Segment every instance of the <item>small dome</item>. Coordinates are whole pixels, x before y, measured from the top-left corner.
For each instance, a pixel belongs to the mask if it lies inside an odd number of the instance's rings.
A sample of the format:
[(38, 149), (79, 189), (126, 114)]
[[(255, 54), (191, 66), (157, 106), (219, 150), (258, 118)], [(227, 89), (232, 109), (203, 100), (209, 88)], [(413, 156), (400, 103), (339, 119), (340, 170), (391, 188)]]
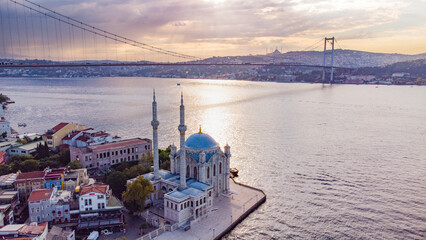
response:
[(208, 134), (202, 133), (197, 133), (193, 134), (186, 140), (185, 145), (187, 148), (196, 149), (208, 149), (219, 146), (218, 145), (217, 142), (210, 136)]

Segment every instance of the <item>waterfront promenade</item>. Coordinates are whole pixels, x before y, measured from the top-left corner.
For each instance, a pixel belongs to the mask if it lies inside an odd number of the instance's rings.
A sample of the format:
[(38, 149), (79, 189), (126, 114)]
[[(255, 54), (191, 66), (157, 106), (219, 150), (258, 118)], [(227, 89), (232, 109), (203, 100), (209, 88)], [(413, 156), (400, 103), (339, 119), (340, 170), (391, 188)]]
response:
[(164, 240), (174, 240), (178, 239), (193, 240), (205, 240), (218, 239), (226, 234), (266, 200), (266, 195), (260, 190), (230, 181), (230, 188), (233, 193), (230, 197), (222, 196), (215, 198), (213, 209), (209, 216), (199, 222), (192, 224), (190, 229), (187, 231), (181, 229), (171, 232), (164, 232), (155, 239)]

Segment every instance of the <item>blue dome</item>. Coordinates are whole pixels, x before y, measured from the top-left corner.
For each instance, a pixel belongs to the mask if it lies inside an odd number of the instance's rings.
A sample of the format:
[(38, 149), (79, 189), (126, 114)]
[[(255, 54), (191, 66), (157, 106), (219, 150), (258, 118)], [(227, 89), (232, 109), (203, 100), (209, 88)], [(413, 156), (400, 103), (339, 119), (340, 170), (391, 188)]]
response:
[(196, 149), (209, 149), (215, 147), (219, 146), (218, 145), (214, 139), (210, 136), (208, 134), (200, 133), (197, 133), (193, 134), (186, 140), (185, 145), (187, 148)]

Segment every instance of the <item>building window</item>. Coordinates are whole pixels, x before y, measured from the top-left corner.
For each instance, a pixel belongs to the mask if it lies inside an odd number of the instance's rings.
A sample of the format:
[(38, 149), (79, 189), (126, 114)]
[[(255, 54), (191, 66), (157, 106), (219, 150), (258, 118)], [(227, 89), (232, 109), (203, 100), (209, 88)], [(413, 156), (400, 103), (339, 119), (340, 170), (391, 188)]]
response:
[(85, 204), (87, 207), (88, 203), (88, 199), (85, 199)]
[(124, 154), (123, 153), (123, 150), (120, 150), (120, 155)]
[(193, 201), (191, 201), (190, 204), (191, 207), (193, 207)]
[(92, 199), (89, 199), (89, 205), (92, 205)]
[(137, 150), (134, 151), (138, 152), (138, 147), (134, 148)]
[(189, 165), (187, 165), (186, 172), (186, 177), (190, 177), (190, 169)]
[(222, 164), (220, 161), (219, 166), (219, 174), (222, 174)]
[(207, 170), (207, 179), (211, 178), (210, 177), (210, 170), (208, 166), (206, 172)]
[(216, 164), (214, 164), (213, 167), (213, 176), (216, 176)]

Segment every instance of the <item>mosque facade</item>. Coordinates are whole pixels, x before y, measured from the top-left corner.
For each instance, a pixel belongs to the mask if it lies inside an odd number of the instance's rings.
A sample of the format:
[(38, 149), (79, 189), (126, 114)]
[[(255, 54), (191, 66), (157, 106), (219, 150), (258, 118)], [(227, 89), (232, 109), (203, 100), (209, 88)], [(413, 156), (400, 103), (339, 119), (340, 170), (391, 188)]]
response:
[(193, 134), (186, 139), (185, 110), (183, 102), (183, 97), (181, 94), (180, 117), (180, 123), (178, 127), (180, 138), (180, 145), (178, 150), (174, 144), (171, 148), (170, 158), (171, 162), (170, 171), (159, 169), (158, 144), (158, 132), (159, 122), (157, 118), (157, 105), (154, 92), (152, 105), (153, 119), (151, 123), (153, 130), (153, 148), (154, 172), (143, 175), (143, 177), (148, 179), (154, 186), (156, 192), (150, 195), (150, 202), (164, 204), (164, 222), (172, 224), (177, 224), (181, 227), (194, 221), (198, 221), (208, 216), (212, 209), (214, 197), (229, 194), (230, 166), (230, 146), (226, 145), (223, 151), (215, 140), (207, 134), (202, 132), (201, 127), (198, 133)]

